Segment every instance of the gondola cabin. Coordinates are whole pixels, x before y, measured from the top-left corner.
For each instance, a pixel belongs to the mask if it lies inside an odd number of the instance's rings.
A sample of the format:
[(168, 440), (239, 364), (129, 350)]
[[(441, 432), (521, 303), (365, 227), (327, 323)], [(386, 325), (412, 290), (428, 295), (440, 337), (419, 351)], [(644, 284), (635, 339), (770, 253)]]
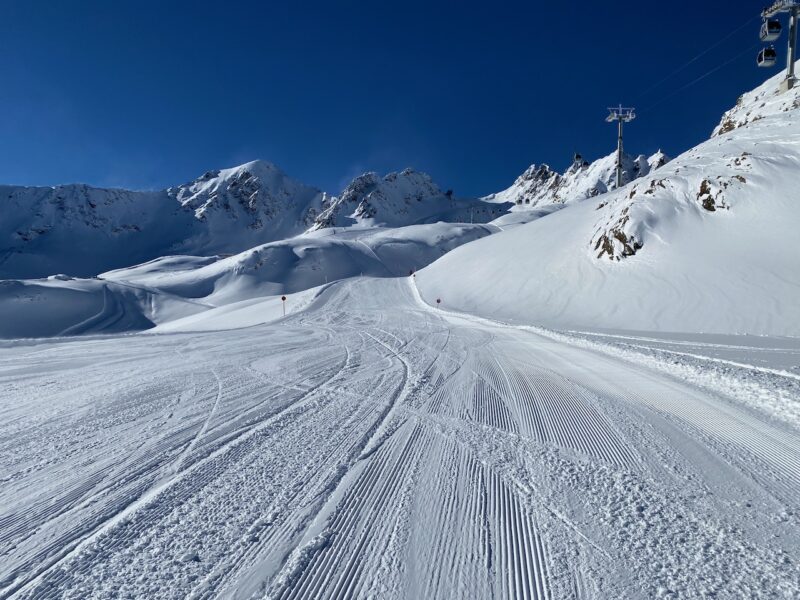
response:
[(757, 59), (757, 63), (759, 67), (766, 68), (773, 67), (776, 63), (777, 57), (777, 53), (775, 49), (771, 46), (761, 50), (758, 54)]
[(781, 36), (782, 27), (779, 20), (771, 19), (767, 19), (762, 24), (760, 31), (760, 38), (762, 42), (771, 42), (776, 40)]

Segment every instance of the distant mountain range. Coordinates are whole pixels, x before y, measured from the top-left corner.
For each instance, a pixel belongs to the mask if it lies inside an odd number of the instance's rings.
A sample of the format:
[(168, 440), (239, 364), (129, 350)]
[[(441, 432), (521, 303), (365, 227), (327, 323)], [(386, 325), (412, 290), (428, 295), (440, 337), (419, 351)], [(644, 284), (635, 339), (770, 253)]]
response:
[[(510, 188), (482, 199), (463, 199), (439, 188), (428, 175), (409, 169), (382, 177), (372, 172), (357, 177), (336, 197), (292, 179), (268, 161), (255, 161), (232, 168), (208, 172), (191, 182), (159, 191), (135, 191), (99, 188), (78, 184), (43, 187), (0, 186), (0, 279), (43, 277), (61, 272), (73, 276), (92, 276), (107, 270), (130, 266), (163, 256), (183, 254), (208, 256), (234, 254), (259, 245), (326, 228), (396, 227), (437, 222), (488, 223), (508, 211), (583, 199), (613, 188), (614, 155), (589, 163), (576, 164), (560, 175), (545, 165), (530, 167)], [(625, 156), (625, 181), (645, 175), (667, 159), (661, 153), (650, 158)]]

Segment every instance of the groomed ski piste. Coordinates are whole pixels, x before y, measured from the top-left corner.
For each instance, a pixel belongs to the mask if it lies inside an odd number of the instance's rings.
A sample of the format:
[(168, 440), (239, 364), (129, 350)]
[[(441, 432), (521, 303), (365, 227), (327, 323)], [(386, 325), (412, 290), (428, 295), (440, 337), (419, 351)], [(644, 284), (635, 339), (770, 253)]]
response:
[[(714, 390), (713, 385), (687, 381), (624, 354), (635, 341), (661, 353), (677, 341), (549, 332), (456, 313), (423, 303), (412, 277), (378, 279), (355, 277), (315, 289), (300, 308), (266, 325), (223, 331), (43, 340), (0, 347), (4, 398), (0, 442), (2, 450), (0, 595), (5, 598), (651, 598), (655, 597), (794, 598), (800, 592), (798, 506), (800, 495), (800, 446), (795, 415), (766, 412)], [(759, 374), (765, 390), (779, 384), (796, 400), (798, 376), (790, 370), (743, 364), (744, 356), (776, 356), (797, 365), (800, 345), (788, 340), (774, 349), (691, 342), (695, 361), (713, 360), (727, 349), (743, 370)]]

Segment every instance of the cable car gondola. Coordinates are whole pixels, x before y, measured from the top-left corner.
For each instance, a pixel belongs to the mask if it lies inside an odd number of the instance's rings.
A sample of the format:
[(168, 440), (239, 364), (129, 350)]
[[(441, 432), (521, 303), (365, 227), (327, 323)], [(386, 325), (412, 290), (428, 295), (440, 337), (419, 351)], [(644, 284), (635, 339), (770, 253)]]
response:
[(762, 42), (771, 42), (776, 40), (781, 36), (782, 27), (780, 21), (775, 19), (765, 19), (760, 30), (760, 38)]
[(757, 63), (759, 67), (767, 68), (776, 65), (777, 53), (773, 46), (768, 47), (764, 48), (758, 53), (757, 59)]

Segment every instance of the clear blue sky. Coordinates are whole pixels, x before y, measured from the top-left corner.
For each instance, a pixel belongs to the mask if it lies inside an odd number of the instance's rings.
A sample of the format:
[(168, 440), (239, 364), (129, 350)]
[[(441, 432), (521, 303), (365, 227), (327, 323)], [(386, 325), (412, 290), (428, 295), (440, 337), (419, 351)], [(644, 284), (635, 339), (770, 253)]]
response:
[[(611, 152), (616, 141), (612, 126), (603, 122), (608, 104), (634, 103), (642, 109), (758, 42), (756, 20), (654, 91), (642, 96), (648, 87), (759, 13), (762, 2), (579, 2), (580, 12), (561, 2), (372, 2), (172, 1), (0, 1), (0, 183), (40, 185), (75, 182), (149, 189), (182, 183), (207, 171), (261, 158), (275, 162), (293, 177), (336, 193), (352, 176), (369, 169), (383, 173), (410, 166), (430, 173), (441, 186), (454, 189), (458, 195), (480, 195), (503, 189), (533, 161), (565, 169), (575, 149), (591, 159)], [(755, 48), (706, 79), (642, 114), (628, 129), (627, 150), (649, 154), (660, 147), (674, 155), (703, 140), (737, 96), (774, 72), (755, 69)]]

